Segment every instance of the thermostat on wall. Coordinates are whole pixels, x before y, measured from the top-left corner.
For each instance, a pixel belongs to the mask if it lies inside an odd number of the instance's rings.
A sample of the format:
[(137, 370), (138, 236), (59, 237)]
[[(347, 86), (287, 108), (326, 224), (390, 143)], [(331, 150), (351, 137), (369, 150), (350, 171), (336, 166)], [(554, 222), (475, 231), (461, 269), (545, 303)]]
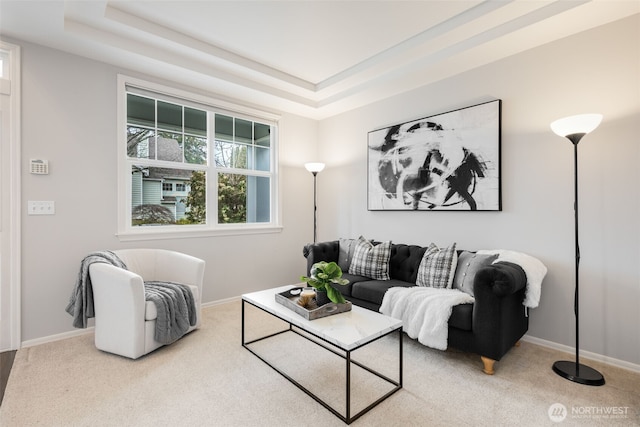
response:
[(33, 174), (41, 174), (45, 175), (49, 173), (48, 170), (48, 162), (47, 160), (37, 159), (31, 159), (30, 162), (30, 173)]

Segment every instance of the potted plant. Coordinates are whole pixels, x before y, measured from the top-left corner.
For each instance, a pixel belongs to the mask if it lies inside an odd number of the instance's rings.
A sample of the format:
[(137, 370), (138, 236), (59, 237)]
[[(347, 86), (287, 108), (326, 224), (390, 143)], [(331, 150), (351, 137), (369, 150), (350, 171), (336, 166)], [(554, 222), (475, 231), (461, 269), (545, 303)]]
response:
[(342, 269), (334, 262), (329, 262), (321, 261), (313, 264), (310, 273), (310, 277), (301, 276), (301, 280), (316, 289), (316, 302), (318, 306), (324, 305), (327, 301), (323, 303), (322, 298), (326, 295), (331, 302), (338, 303), (344, 303), (346, 300), (340, 291), (333, 287), (333, 285), (345, 285), (350, 282), (346, 279), (342, 278)]

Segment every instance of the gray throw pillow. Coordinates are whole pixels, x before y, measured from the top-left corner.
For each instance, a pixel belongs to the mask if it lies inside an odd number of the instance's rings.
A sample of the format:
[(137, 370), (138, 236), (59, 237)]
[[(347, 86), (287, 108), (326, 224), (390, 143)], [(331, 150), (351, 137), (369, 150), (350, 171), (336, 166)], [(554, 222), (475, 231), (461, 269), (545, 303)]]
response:
[(498, 255), (490, 255), (478, 254), (467, 251), (463, 251), (458, 258), (458, 262), (453, 283), (453, 288), (458, 289), (471, 295), (474, 296), (473, 286), (476, 273), (483, 267), (489, 265), (497, 259)]
[(348, 272), (350, 267), (356, 242), (356, 239), (347, 239), (339, 238), (339, 251), (338, 264), (341, 269), (346, 273)]

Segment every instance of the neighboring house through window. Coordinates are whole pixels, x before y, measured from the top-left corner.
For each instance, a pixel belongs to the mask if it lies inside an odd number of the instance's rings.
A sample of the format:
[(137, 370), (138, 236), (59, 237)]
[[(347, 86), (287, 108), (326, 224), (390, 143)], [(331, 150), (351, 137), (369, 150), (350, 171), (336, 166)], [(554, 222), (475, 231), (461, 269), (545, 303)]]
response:
[(265, 231), (279, 229), (277, 191), (277, 123), (272, 116), (265, 113), (265, 118), (242, 111), (235, 112), (226, 105), (222, 108), (215, 106), (216, 101), (119, 75), (121, 135), (119, 152), (120, 180), (119, 236), (194, 232)]

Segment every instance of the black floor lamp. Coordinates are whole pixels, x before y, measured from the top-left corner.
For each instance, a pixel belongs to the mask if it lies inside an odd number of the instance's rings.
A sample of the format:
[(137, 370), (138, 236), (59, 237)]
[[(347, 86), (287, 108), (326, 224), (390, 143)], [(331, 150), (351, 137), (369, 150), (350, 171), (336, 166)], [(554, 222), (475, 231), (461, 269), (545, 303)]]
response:
[(556, 361), (553, 366), (553, 371), (568, 380), (587, 385), (600, 386), (606, 384), (603, 375), (595, 369), (579, 363), (579, 268), (580, 254), (578, 236), (578, 159), (577, 152), (578, 144), (582, 137), (597, 128), (603, 118), (601, 114), (583, 114), (556, 120), (550, 125), (553, 132), (570, 140), (574, 146), (574, 189), (575, 235), (575, 295), (574, 299), (576, 354), (575, 362), (571, 361)]
[(323, 170), (326, 164), (323, 163), (313, 162), (311, 163), (306, 163), (305, 166), (306, 169), (313, 174), (314, 180), (314, 232), (313, 243), (317, 243), (317, 207), (316, 186), (317, 174)]

